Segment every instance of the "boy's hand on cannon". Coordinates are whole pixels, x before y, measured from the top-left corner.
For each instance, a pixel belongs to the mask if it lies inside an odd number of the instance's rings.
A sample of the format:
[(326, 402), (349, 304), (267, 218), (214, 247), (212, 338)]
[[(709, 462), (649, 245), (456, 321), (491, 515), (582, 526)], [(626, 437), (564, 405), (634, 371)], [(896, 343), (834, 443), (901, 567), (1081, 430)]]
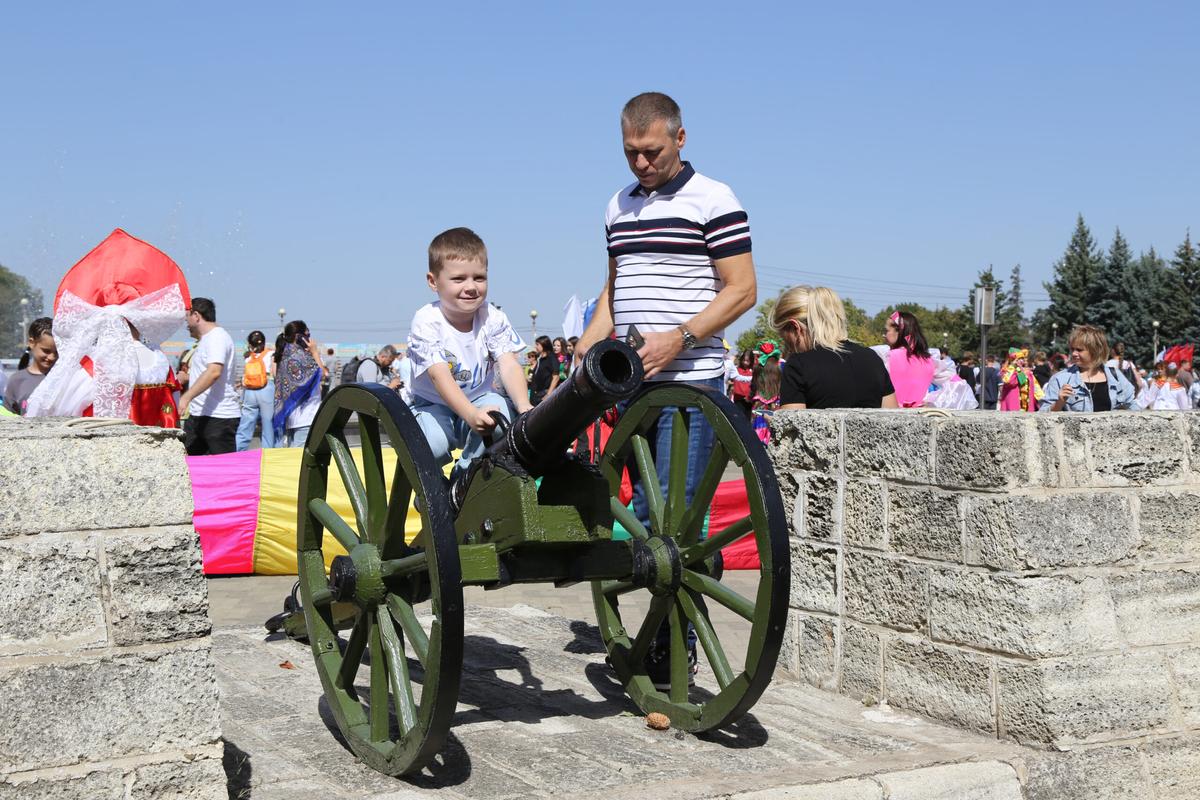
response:
[(495, 412), (499, 413), (500, 409), (495, 406), (483, 406), (485, 407), (475, 408), (473, 414), (466, 420), (471, 427), (473, 431), (482, 435), (490, 433), (496, 427), (496, 422), (490, 414), (490, 412)]

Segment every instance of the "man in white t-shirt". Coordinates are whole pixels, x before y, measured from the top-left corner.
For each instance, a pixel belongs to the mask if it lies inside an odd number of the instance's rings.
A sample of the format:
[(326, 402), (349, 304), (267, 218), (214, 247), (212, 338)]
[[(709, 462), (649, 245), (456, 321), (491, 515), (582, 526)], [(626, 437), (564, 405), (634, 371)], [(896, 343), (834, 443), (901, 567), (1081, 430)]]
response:
[(215, 305), (210, 298), (193, 297), (187, 316), (188, 331), (198, 342), (190, 363), (190, 385), (180, 398), (179, 407), (187, 410), (189, 416), (184, 420), (185, 446), (189, 455), (214, 455), (236, 451), (236, 437), (241, 411), (234, 387), (234, 343), (229, 334), (216, 324)]

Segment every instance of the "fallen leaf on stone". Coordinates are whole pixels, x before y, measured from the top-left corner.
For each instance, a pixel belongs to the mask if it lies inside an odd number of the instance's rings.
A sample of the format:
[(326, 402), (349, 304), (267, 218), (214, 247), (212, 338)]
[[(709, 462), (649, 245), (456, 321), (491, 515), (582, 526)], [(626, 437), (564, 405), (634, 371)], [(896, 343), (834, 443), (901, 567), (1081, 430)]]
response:
[(291, 661), (285, 660), (279, 664), (279, 667), (285, 669), (292, 670), (296, 669), (295, 665)]
[(670, 726), (670, 720), (666, 715), (658, 712), (654, 712), (646, 716), (646, 721), (647, 727), (656, 730), (667, 730)]

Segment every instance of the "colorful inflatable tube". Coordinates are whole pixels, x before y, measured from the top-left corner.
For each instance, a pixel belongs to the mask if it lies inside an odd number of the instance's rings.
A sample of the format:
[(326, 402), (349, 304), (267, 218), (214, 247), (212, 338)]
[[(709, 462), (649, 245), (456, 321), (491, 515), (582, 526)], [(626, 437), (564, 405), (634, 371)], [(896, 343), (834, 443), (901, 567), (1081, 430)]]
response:
[[(193, 488), (194, 525), (200, 538), (205, 575), (244, 574), (284, 575), (296, 573), (296, 522), (298, 514), (297, 492), (303, 451), (299, 448), (283, 448), (187, 458)], [(719, 485), (710, 513), (709, 527), (716, 532), (749, 513), (743, 482), (730, 480)], [(758, 569), (759, 563), (751, 534), (723, 549), (726, 569)], [(333, 508), (348, 519), (354, 515), (337, 471), (331, 468), (327, 500)], [(326, 537), (324, 550), (327, 566), (334, 556), (346, 552), (330, 537)], [(385, 475), (391, 475), (395, 464), (395, 452), (384, 448)], [(410, 506), (408, 530), (417, 531), (420, 525), (418, 512)], [(615, 535), (621, 539), (628, 535), (619, 529)]]

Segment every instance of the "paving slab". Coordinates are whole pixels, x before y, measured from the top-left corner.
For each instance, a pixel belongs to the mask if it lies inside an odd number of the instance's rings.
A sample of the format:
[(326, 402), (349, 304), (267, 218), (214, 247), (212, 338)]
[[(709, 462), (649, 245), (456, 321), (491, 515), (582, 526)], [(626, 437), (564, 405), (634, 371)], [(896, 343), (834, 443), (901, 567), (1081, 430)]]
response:
[[(729, 729), (703, 736), (649, 730), (604, 664), (599, 632), (587, 619), (570, 619), (521, 603), (502, 608), (470, 603), (466, 614), (465, 666), (458, 710), (447, 747), (430, 768), (412, 779), (389, 778), (362, 765), (342, 743), (325, 703), (308, 647), (225, 617), (233, 584), (209, 583), (214, 595), (214, 638), (231, 797), (259, 800), (305, 797), (387, 800), (417, 797), (482, 798), (548, 797), (568, 792), (575, 798), (618, 800), (663, 796), (688, 800), (709, 797), (874, 800), (890, 797), (965, 798), (1021, 800), (1015, 771), (1008, 764), (1024, 749), (881, 707), (871, 707), (786, 679), (778, 679), (746, 717)], [(286, 582), (252, 579), (273, 591)]]

